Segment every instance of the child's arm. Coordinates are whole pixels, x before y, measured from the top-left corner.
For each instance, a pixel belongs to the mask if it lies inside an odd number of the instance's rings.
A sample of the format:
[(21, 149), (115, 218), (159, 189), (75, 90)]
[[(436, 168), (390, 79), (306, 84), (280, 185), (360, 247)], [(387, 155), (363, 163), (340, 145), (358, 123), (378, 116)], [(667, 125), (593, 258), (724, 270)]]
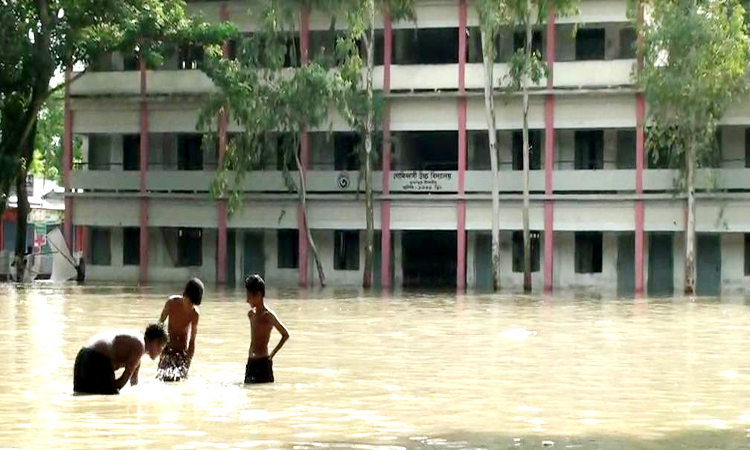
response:
[(282, 322), (278, 318), (273, 312), (271, 318), (273, 326), (278, 330), (281, 335), (281, 339), (268, 358), (273, 359), (278, 352), (289, 338), (289, 334), (288, 330)]
[(132, 386), (136, 386), (138, 383), (138, 379), (140, 366), (140, 362), (137, 367), (135, 369), (130, 379), (130, 385)]
[(188, 363), (190, 363), (193, 357), (195, 350), (195, 342), (197, 334), (197, 328), (200, 314), (196, 307), (193, 313), (193, 316), (191, 324), (191, 335), (190, 340), (187, 351), (188, 355)]
[(160, 323), (164, 323), (167, 320), (169, 312), (169, 306), (171, 301), (171, 297), (165, 304), (159, 320)]

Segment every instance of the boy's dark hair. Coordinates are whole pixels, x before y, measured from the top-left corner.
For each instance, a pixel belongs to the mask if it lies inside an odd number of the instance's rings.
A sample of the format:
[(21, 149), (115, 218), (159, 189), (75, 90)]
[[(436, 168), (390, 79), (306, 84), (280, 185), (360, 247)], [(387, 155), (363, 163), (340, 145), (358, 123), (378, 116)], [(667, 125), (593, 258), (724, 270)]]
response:
[(188, 297), (193, 305), (200, 305), (202, 301), (202, 298), (204, 290), (204, 285), (200, 279), (196, 278), (191, 278), (187, 283), (184, 290), (183, 295), (184, 297)]
[(256, 274), (251, 274), (246, 277), (245, 282), (245, 286), (248, 293), (254, 293), (259, 292), (263, 298), (265, 295), (265, 283), (263, 279), (260, 275)]
[(148, 342), (155, 340), (157, 340), (161, 343), (165, 343), (168, 341), (168, 337), (164, 327), (162, 323), (157, 323), (153, 324), (149, 324), (146, 329), (144, 335), (144, 340)]

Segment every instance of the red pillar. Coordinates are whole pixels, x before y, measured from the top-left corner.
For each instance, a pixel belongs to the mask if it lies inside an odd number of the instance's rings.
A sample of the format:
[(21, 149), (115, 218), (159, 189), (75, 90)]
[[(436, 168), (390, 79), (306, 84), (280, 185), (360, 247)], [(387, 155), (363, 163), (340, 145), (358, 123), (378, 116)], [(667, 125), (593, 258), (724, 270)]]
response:
[[(381, 287), (385, 289), (390, 288), (392, 283), (391, 276), (391, 241), (390, 218), (390, 202), (387, 198), (381, 201)], [(391, 143), (390, 116), (390, 101), (386, 99), (384, 105), (382, 120), (383, 143), (382, 148), (382, 196), (387, 197), (390, 193)], [(390, 85), (392, 54), (392, 23), (390, 15), (386, 14), (384, 18), (384, 29), (383, 33), (384, 45), (384, 71), (383, 92), (385, 96), (390, 92)]]
[[(299, 203), (298, 208), (298, 245), (299, 252), (298, 282), (299, 286), (308, 286), (308, 245), (303, 207)], [(304, 9), (301, 14), (300, 27), (300, 44), (301, 62), (304, 66), (309, 60), (309, 17), (310, 13), (309, 9)], [(302, 165), (301, 170), (305, 174), (309, 166), (309, 134), (305, 126), (300, 137), (300, 161)]]
[[(227, 277), (227, 206), (226, 199), (219, 199), (217, 206), (217, 221), (218, 225), (217, 236), (217, 265), (216, 282), (221, 285), (226, 283)], [(220, 169), (226, 151), (227, 139), (227, 114), (224, 108), (219, 115), (218, 128), (218, 165)], [(228, 20), (228, 12), (226, 3), (222, 3), (220, 11), (220, 17), (222, 21)], [(228, 43), (225, 42), (223, 48), (223, 54), (225, 58), (228, 56)]]
[(139, 222), (140, 230), (140, 269), (139, 278), (142, 283), (148, 282), (149, 250), (149, 216), (148, 218), (149, 208), (147, 196), (147, 180), (149, 145), (149, 128), (148, 109), (146, 97), (147, 92), (146, 75), (146, 65), (145, 61), (142, 57), (140, 60), (140, 91), (141, 95), (140, 112), (140, 195), (140, 218)]
[(70, 249), (72, 248), (73, 238), (73, 227), (72, 223), (73, 217), (73, 200), (71, 196), (71, 172), (73, 160), (73, 112), (70, 105), (70, 85), (72, 74), (72, 68), (67, 66), (65, 74), (64, 116), (63, 156), (63, 184), (65, 192), (64, 203), (65, 209), (63, 223), (63, 235)]
[(459, 198), (457, 202), (457, 277), (456, 284), (457, 290), (462, 291), (466, 289), (466, 202), (464, 197), (465, 191), (465, 176), (467, 156), (467, 133), (466, 129), (467, 115), (467, 103), (465, 95), (466, 36), (467, 16), (467, 0), (459, 0), (459, 32), (458, 76), (459, 92), (462, 96), (458, 99), (458, 194)]
[[(636, 296), (644, 293), (644, 204), (643, 200), (639, 199), (635, 201), (635, 284), (634, 288)], [(644, 147), (644, 131), (645, 109), (644, 99), (642, 93), (636, 93), (636, 194), (640, 196), (643, 192)], [(638, 53), (637, 70), (640, 71), (643, 64), (642, 52), (640, 51), (642, 44), (642, 36), (639, 31), (638, 42)], [(639, 3), (637, 20), (640, 28), (643, 20), (643, 7)]]
[[(545, 100), (545, 194), (550, 197), (553, 193), (554, 151), (555, 140), (554, 117), (554, 109), (555, 99), (553, 94), (548, 94)], [(549, 292), (553, 289), (554, 281), (554, 205), (551, 199), (545, 200), (544, 229), (544, 290)], [(556, 36), (555, 10), (552, 4), (548, 13), (547, 32), (547, 44), (546, 55), (549, 72), (547, 83), (547, 88), (551, 90), (555, 88), (553, 82)]]

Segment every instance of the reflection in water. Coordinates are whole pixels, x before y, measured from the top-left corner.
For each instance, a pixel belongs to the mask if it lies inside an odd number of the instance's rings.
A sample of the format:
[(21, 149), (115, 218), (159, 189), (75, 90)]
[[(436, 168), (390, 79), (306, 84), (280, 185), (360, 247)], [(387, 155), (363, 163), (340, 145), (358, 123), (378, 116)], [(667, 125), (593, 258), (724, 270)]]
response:
[(746, 362), (750, 312), (742, 299), (630, 301), (560, 297), (400, 295), (363, 297), (355, 291), (329, 293), (272, 292), (269, 303), (289, 326), (293, 337), (275, 360), (276, 385), (242, 386), (250, 330), (242, 292), (206, 293), (191, 379), (184, 383), (162, 384), (154, 380), (156, 361), (144, 361), (140, 385), (114, 397), (72, 396), (72, 364), (78, 348), (92, 335), (107, 328), (141, 328), (157, 318), (169, 288), (58, 287), (42, 284), (25, 288), (0, 285), (0, 447), (77, 449), (84, 448), (201, 449), (250, 448), (309, 449), (491, 449), (564, 448), (595, 449), (661, 449), (750, 448), (750, 371)]

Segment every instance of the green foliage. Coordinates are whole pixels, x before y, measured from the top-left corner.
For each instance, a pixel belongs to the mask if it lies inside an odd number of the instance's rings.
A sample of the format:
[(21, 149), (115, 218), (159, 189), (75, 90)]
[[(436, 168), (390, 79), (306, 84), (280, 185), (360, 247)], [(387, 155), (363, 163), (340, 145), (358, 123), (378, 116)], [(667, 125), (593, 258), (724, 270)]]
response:
[[(63, 138), (64, 126), (64, 99), (62, 93), (56, 91), (47, 100), (38, 114), (37, 123), (37, 130), (32, 160), (29, 171), (35, 175), (61, 183), (62, 179)], [(82, 142), (80, 138), (74, 138), (74, 162), (80, 161)]]
[(648, 105), (648, 120), (647, 147), (653, 159), (665, 165), (679, 169), (684, 180), (686, 160), (691, 148), (695, 151), (694, 158), (698, 167), (712, 165), (719, 154), (715, 138), (719, 121), (733, 101), (747, 91), (746, 71), (749, 63), (748, 53), (750, 49), (744, 18), (745, 12), (738, 0), (659, 0), (644, 3), (647, 19), (641, 28), (643, 35), (643, 69), (636, 77)]

